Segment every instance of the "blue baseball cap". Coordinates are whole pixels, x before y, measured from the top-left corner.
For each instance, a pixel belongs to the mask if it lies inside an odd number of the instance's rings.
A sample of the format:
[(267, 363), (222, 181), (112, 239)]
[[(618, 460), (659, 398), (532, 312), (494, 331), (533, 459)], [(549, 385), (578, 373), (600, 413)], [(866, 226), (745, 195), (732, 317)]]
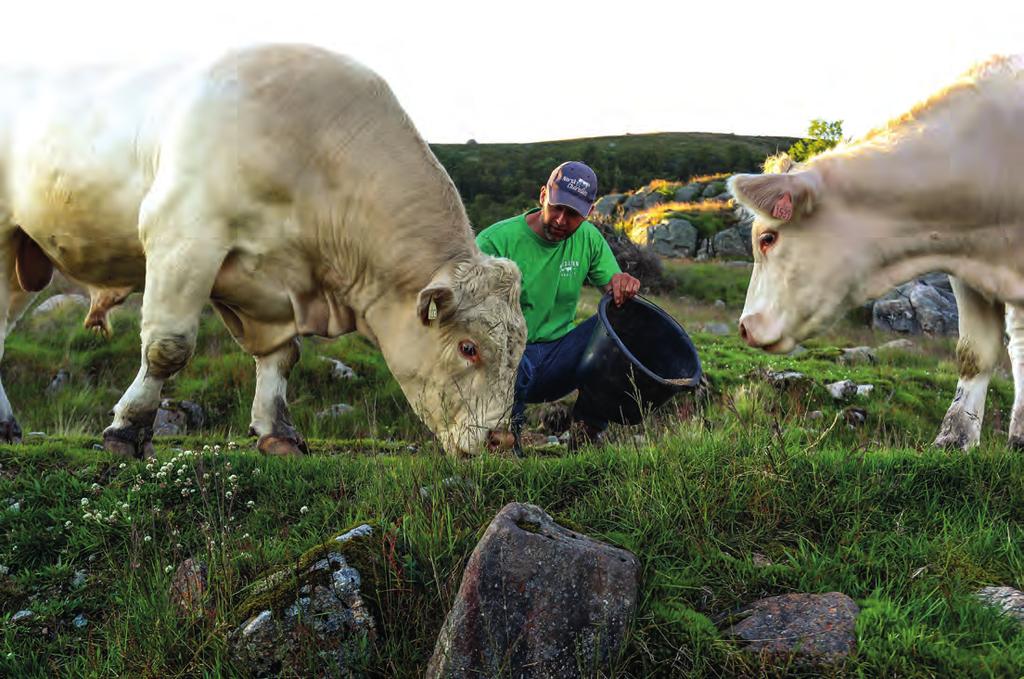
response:
[(597, 197), (598, 182), (595, 172), (587, 165), (578, 161), (568, 161), (556, 167), (550, 176), (547, 185), (547, 199), (550, 204), (570, 207), (584, 217), (588, 215)]

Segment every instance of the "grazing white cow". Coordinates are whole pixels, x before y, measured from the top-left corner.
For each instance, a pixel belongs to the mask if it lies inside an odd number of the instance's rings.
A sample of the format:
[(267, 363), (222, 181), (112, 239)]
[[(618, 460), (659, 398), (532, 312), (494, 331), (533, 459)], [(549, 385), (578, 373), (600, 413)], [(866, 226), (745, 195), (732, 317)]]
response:
[(1015, 400), (1009, 434), (1011, 446), (1024, 447), (1024, 58), (995, 58), (967, 73), (959, 81), (878, 130), (799, 165), (783, 162), (779, 174), (737, 175), (729, 183), (736, 200), (754, 212), (753, 241), (755, 263), (740, 324), (741, 336), (752, 346), (775, 352), (788, 352), (800, 340), (822, 329), (844, 310), (884, 294), (894, 286), (931, 270), (951, 273), (959, 311), (959, 385), (935, 443), (940, 446), (967, 449), (979, 442), (986, 390), (1003, 345), (1004, 307), (1015, 386)]
[[(93, 305), (85, 324), (109, 331), (105, 313), (134, 290), (143, 290), (141, 369), (114, 409), (114, 421), (103, 433), (107, 449), (138, 456), (151, 450), (152, 425), (163, 382), (186, 365), (194, 349), (200, 310), (210, 300), (237, 342), (255, 357), (257, 379), (251, 426), (264, 453), (293, 454), (306, 446), (290, 422), (285, 399), (287, 375), (298, 358), (298, 335), (336, 336), (357, 330), (376, 342), (412, 406), (449, 452), (473, 452), (510, 409), (514, 375), (525, 343), (525, 325), (519, 306), (519, 271), (513, 263), (481, 254), (455, 187), (381, 78), (348, 58), (308, 46), (266, 46), (235, 51), (197, 63), (130, 70), (93, 69), (52, 76), (9, 74), (0, 78), (0, 276), (0, 341), (55, 268), (91, 288)], [(15, 440), (20, 433), (7, 399), (0, 389), (0, 438)]]

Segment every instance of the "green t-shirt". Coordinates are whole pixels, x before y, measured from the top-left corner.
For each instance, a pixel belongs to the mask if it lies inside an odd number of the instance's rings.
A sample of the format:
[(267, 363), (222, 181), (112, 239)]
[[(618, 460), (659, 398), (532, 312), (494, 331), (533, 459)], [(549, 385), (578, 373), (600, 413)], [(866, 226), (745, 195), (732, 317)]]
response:
[(607, 243), (596, 227), (588, 221), (584, 221), (574, 234), (564, 241), (549, 244), (527, 225), (526, 216), (535, 210), (497, 223), (479, 232), (476, 241), (483, 253), (512, 259), (519, 267), (522, 275), (521, 305), (528, 331), (527, 343), (554, 341), (561, 338), (573, 329), (576, 309), (584, 281), (601, 288), (608, 284), (613, 275), (621, 271)]

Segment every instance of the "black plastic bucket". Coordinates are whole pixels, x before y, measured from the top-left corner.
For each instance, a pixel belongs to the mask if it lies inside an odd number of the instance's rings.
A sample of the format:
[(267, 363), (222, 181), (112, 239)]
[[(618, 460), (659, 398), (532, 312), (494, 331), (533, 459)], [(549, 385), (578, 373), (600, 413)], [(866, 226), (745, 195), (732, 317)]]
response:
[(598, 310), (599, 321), (577, 368), (577, 378), (580, 388), (576, 412), (623, 424), (638, 424), (647, 413), (661, 405), (676, 393), (697, 388), (701, 378), (701, 365), (697, 351), (692, 341), (677, 321), (656, 305), (641, 297), (636, 297), (619, 307), (615, 306), (610, 295), (605, 295), (600, 302)]

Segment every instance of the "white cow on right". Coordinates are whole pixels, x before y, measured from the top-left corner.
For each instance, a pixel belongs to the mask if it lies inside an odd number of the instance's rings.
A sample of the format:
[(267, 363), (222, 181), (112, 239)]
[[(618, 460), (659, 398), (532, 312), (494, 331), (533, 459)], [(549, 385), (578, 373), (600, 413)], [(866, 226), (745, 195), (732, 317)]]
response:
[(1003, 346), (1004, 315), (1015, 384), (1015, 398), (1009, 433), (1010, 446), (1024, 449), (1024, 57), (996, 57), (966, 73), (961, 79), (885, 126), (799, 165), (783, 159), (776, 174), (733, 176), (728, 185), (735, 199), (755, 214), (752, 235), (755, 263), (738, 331), (749, 345), (777, 353), (789, 352), (801, 340), (825, 328), (845, 310), (882, 295), (899, 284), (930, 271), (948, 271), (959, 308), (958, 381), (955, 397), (945, 416), (935, 444), (942, 447), (968, 449), (979, 444), (987, 387)]

